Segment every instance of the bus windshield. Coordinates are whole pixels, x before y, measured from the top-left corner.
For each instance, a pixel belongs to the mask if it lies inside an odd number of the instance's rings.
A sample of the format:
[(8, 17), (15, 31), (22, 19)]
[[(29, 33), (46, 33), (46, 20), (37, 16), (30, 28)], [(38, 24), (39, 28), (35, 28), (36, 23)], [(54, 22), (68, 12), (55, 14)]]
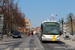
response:
[(56, 35), (59, 34), (59, 24), (54, 22), (45, 22), (43, 25), (43, 34), (55, 35), (54, 34)]

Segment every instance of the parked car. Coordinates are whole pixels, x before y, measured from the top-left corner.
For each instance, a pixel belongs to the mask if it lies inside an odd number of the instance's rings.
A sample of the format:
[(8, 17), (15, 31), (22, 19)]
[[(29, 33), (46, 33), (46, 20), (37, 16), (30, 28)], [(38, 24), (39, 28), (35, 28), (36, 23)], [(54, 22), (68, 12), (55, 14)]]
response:
[(20, 37), (21, 39), (21, 32), (17, 31), (15, 32), (14, 32), (12, 36), (13, 38), (16, 37)]

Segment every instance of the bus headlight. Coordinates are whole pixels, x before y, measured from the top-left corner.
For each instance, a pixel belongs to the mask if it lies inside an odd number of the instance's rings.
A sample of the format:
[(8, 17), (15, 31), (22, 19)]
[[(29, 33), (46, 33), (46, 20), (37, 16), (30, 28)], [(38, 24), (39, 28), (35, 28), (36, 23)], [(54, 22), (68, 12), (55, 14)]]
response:
[(42, 37), (46, 38), (45, 37), (44, 34)]
[(60, 36), (57, 36), (58, 39)]

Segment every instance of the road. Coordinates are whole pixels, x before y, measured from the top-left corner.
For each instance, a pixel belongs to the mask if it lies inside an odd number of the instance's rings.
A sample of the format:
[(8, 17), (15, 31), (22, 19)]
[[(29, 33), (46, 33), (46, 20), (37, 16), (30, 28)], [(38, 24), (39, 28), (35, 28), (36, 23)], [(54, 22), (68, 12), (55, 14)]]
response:
[(0, 50), (45, 50), (43, 49), (48, 50), (75, 50), (74, 48), (73, 48), (61, 41), (57, 42), (49, 42), (51, 41), (44, 42), (40, 42), (39, 37), (40, 35), (38, 33), (37, 35), (31, 36), (23, 35), (22, 38), (12, 38), (12, 37), (7, 39), (3, 41), (0, 41)]
[[(3, 42), (7, 42), (6, 44), (2, 43), (4, 44), (0, 44), (1, 45), (8, 45), (8, 47), (3, 49), (0, 48), (0, 50), (39, 50), (38, 45), (35, 34), (34, 36), (31, 36), (23, 35), (22, 38), (11, 38), (8, 40)], [(8, 42), (8, 41), (9, 41), (10, 42)]]
[[(66, 43), (61, 41), (57, 42), (45, 41), (40, 43), (42, 44), (42, 45), (45, 49), (46, 50), (75, 50), (74, 48), (66, 44), (64, 44)], [(38, 33), (37, 36), (40, 41), (40, 37), (39, 39), (40, 35)]]

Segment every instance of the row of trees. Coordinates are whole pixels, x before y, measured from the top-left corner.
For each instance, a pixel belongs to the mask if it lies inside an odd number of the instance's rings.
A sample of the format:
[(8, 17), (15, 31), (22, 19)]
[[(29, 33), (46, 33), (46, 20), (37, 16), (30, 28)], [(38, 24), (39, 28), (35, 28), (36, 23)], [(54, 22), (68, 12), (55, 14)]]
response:
[(68, 21), (66, 22), (70, 22), (70, 15), (71, 15), (73, 20), (75, 20), (75, 17), (73, 13), (69, 13), (67, 16), (66, 20)]
[(4, 29), (9, 29), (10, 31), (13, 27), (14, 30), (14, 24), (16, 29), (17, 26), (22, 27), (26, 26), (25, 25), (25, 21), (24, 17), (25, 19), (25, 14), (23, 13), (22, 12), (18, 6), (18, 2), (20, 1), (17, 1), (17, 3), (14, 3), (14, 0), (3, 0), (3, 5), (0, 10), (1, 14), (4, 14)]
[(63, 24), (66, 23), (70, 25), (70, 26), (67, 27), (71, 27), (71, 33), (73, 36), (73, 31), (74, 27), (73, 29), (74, 25), (73, 25), (75, 22), (75, 17), (73, 13), (69, 13), (66, 18), (66, 22), (65, 23), (63, 17), (60, 21), (60, 18), (59, 21), (62, 25), (62, 33), (63, 31)]

